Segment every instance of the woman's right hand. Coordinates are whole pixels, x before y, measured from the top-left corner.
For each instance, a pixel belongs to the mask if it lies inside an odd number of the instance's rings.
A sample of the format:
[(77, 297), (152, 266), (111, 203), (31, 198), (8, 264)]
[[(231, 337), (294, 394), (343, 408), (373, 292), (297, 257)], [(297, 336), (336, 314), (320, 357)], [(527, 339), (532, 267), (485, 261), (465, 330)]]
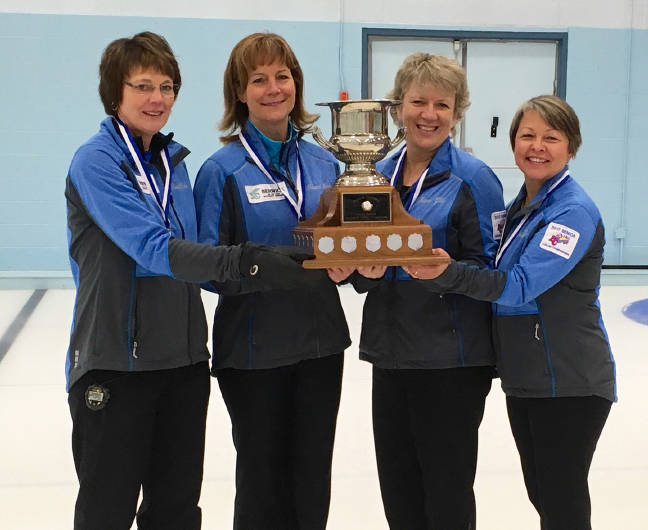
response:
[(373, 266), (361, 266), (357, 268), (358, 273), (367, 278), (374, 279), (378, 279), (383, 277), (388, 266), (376, 265)]
[(403, 266), (403, 268), (412, 278), (421, 280), (434, 279), (441, 275), (447, 268), (451, 260), (450, 256), (444, 249), (439, 248), (431, 250), (434, 256), (447, 258), (447, 262), (431, 265), (415, 265)]

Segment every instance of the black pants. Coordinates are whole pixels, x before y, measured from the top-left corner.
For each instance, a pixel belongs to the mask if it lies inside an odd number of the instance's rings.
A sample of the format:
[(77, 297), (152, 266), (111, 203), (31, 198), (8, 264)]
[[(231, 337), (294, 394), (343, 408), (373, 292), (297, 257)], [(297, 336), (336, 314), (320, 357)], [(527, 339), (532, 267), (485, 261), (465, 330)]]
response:
[(475, 528), (475, 502), (473, 488), (477, 457), (478, 431), (483, 415), (486, 397), (491, 387), (493, 367), (442, 369), (382, 369), (373, 367), (373, 428), (381, 492), (386, 516), (391, 530), (471, 530)]
[(523, 398), (507, 397), (507, 409), (512, 430), (520, 456), (524, 478), (529, 498), (540, 515), (542, 530), (591, 530), (590, 518), (591, 509), (588, 485), (588, 474), (595, 448), (611, 407), (611, 402), (596, 396), (582, 397), (550, 398)]
[[(75, 509), (74, 530), (129, 530), (136, 514), (138, 495), (142, 487), (143, 500), (137, 511), (138, 528), (156, 530), (192, 530), (201, 528), (201, 512), (198, 506), (202, 480), (206, 416), (210, 389), (210, 377), (207, 361), (176, 369), (142, 372), (90, 371), (71, 387), (68, 399), (73, 423), (72, 444), (75, 465), (80, 485)], [(84, 401), (88, 385), (99, 383), (109, 389), (110, 398), (102, 410), (90, 410)]]
[(233, 438), (237, 453), (236, 470), (236, 494), (234, 520), (234, 530), (323, 530), (326, 526), (329, 510), (332, 454), (340, 397), (343, 363), (343, 354), (337, 354), (318, 359), (302, 361), (293, 365), (265, 370), (222, 369), (217, 371), (218, 382), (232, 422)]

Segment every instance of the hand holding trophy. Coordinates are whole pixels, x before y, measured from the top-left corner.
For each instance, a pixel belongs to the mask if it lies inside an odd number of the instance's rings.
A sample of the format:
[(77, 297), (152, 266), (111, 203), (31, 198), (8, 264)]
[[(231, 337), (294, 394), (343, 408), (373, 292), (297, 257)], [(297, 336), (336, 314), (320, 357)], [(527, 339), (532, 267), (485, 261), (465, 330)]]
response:
[(432, 250), (432, 229), (421, 221), (409, 215), (403, 206), (398, 193), (376, 169), (374, 165), (403, 140), (405, 131), (401, 128), (393, 141), (389, 138), (387, 112), (390, 106), (399, 105), (400, 101), (382, 99), (337, 101), (317, 104), (331, 108), (333, 134), (330, 140), (325, 139), (318, 128), (314, 129), (313, 138), (346, 165), (345, 171), (336, 181), (335, 185), (323, 191), (317, 211), (312, 217), (300, 223), (293, 232), (296, 245), (312, 251), (316, 259), (304, 261), (304, 268), (326, 268), (386, 265), (429, 264), (449, 261), (446, 257), (433, 255)]

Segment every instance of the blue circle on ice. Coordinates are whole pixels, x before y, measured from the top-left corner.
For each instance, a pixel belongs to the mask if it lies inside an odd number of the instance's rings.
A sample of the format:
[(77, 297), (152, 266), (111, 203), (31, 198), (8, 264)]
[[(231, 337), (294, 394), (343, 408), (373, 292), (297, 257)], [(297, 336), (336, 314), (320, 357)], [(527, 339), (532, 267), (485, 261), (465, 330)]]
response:
[(625, 316), (641, 324), (648, 325), (648, 299), (643, 299), (631, 303), (623, 307), (622, 312)]

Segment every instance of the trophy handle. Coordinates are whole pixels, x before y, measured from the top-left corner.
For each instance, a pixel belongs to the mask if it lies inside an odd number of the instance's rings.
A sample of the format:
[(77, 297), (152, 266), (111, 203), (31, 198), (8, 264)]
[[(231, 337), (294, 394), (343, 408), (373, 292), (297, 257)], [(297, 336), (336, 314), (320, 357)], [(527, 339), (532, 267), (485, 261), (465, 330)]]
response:
[(400, 127), (395, 137), (391, 142), (389, 149), (390, 151), (400, 144), (405, 137), (406, 133), (406, 128), (404, 127)]
[(315, 141), (322, 147), (328, 150), (333, 153), (337, 152), (338, 150), (336, 146), (328, 140), (324, 138), (321, 131), (318, 127), (314, 127), (312, 131), (312, 135)]

